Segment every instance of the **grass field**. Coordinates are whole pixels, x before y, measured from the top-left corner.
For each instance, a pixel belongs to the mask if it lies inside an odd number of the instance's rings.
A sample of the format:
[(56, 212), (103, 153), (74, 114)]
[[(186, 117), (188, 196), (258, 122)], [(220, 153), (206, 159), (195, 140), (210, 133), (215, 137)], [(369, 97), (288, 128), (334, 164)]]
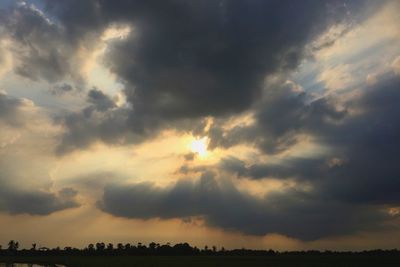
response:
[(281, 255), (279, 256), (264, 257), (252, 256), (152, 256), (84, 256), (62, 257), (0, 257), (0, 262), (10, 262), (52, 264), (62, 264), (71, 267), (118, 267), (132, 267), (136, 266), (145, 267), (165, 266), (178, 267), (198, 266), (217, 267), (229, 266), (236, 267), (250, 267), (254, 266), (273, 267), (322, 267), (326, 266), (339, 267), (362, 267), (375, 266), (379, 267), (386, 266), (400, 266), (400, 256), (289, 256)]

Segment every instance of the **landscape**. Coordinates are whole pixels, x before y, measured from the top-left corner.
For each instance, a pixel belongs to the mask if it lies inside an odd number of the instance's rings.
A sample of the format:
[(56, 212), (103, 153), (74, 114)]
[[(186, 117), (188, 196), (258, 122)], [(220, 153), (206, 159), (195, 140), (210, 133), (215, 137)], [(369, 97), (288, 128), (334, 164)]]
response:
[[(43, 266), (157, 266), (280, 266), (284, 267), (289, 266), (393, 266), (400, 262), (400, 251), (396, 249), (392, 250), (375, 250), (355, 252), (323, 251), (292, 251), (281, 252), (270, 250), (261, 250), (239, 249), (227, 250), (223, 247), (218, 249), (214, 246), (210, 248), (206, 246), (202, 248), (192, 247), (188, 243), (170, 244), (160, 244), (152, 242), (147, 246), (140, 243), (136, 244), (125, 244), (119, 243), (115, 246), (111, 243), (98, 242), (94, 244), (90, 244), (83, 249), (79, 249), (70, 247), (49, 249), (44, 247), (38, 248), (35, 242), (30, 249), (18, 250), (19, 243), (11, 239), (7, 249), (0, 250), (0, 260), (5, 263), (4, 267), (34, 267), (34, 265)], [(26, 264), (14, 265), (17, 261)]]
[(0, 267), (149, 266), (319, 266), (400, 266), (400, 81), (400, 0), (28, 0), (0, 0)]

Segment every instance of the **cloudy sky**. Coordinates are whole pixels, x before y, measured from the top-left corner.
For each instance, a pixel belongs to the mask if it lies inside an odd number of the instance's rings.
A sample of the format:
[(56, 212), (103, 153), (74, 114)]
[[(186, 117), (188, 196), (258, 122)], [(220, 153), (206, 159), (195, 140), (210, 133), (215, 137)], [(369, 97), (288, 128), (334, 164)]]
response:
[(322, 1), (216, 0), (120, 1), (112, 0), (38, 0), (22, 1), (0, 0), (0, 243), (4, 245), (12, 238), (29, 247), (32, 242), (48, 246), (83, 246), (91, 242), (187, 242), (199, 246), (209, 245), (287, 250), (294, 249), (352, 249), (391, 248), (400, 246), (400, 173), (399, 154), (400, 140), (400, 5), (399, 1), (339, 0)]

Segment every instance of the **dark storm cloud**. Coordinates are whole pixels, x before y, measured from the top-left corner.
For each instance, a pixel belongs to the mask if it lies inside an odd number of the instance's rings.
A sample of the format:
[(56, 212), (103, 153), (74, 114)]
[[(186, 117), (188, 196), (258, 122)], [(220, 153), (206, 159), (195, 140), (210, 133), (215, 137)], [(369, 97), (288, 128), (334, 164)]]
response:
[[(107, 56), (107, 63), (126, 83), (126, 96), (138, 113), (154, 114), (167, 119), (229, 114), (246, 110), (260, 94), (265, 75), (295, 68), (302, 59), (305, 44), (318, 33), (325, 29), (329, 21), (337, 18), (338, 14), (329, 14), (328, 5), (323, 1), (176, 1), (151, 2), (143, 4), (138, 8), (136, 2), (132, 2), (132, 9), (137, 7), (133, 24), (134, 32), (124, 41), (113, 44)], [(128, 4), (117, 5), (113, 2), (111, 10), (124, 15), (124, 10), (129, 10)], [(101, 3), (107, 8), (110, 2)]]
[(300, 133), (307, 133), (315, 129), (322, 128), (339, 123), (346, 116), (346, 110), (337, 109), (332, 101), (326, 98), (322, 98), (314, 100), (303, 91), (299, 91), (296, 85), (290, 82), (285, 82), (281, 84), (274, 83), (267, 86), (263, 98), (254, 108), (254, 114), (255, 124), (248, 126), (237, 126), (227, 132), (222, 129), (221, 125), (217, 124), (209, 130), (210, 143), (209, 146), (211, 149), (219, 146), (228, 148), (239, 143), (246, 143), (253, 144), (266, 153), (277, 153), (285, 150), (297, 142)]
[[(112, 186), (106, 188), (101, 206), (103, 210), (115, 215), (132, 218), (181, 218), (191, 216), (204, 216), (206, 223), (225, 229), (236, 230), (244, 233), (260, 235), (271, 233), (278, 233), (305, 240), (311, 240), (334, 235), (352, 234), (358, 231), (379, 229), (389, 218), (384, 208), (400, 205), (399, 193), (400, 185), (397, 151), (400, 133), (399, 103), (400, 99), (400, 76), (384, 75), (378, 83), (363, 90), (361, 95), (348, 101), (348, 112), (337, 111), (330, 101), (318, 101), (317, 107), (312, 107), (315, 102), (295, 101), (283, 108), (271, 105), (266, 108), (262, 105), (262, 114), (266, 109), (274, 115), (275, 108), (284, 113), (280, 118), (285, 121), (278, 122), (279, 133), (291, 132), (295, 135), (306, 133), (325, 146), (331, 147), (328, 153), (311, 157), (287, 157), (276, 163), (249, 163), (234, 157), (225, 158), (216, 166), (201, 167), (197, 168), (184, 165), (179, 171), (183, 174), (194, 174), (199, 171), (203, 173), (206, 169), (223, 170), (240, 178), (261, 179), (265, 178), (284, 179), (292, 179), (297, 182), (297, 187), (269, 193), (262, 200), (237, 190), (229, 183), (217, 182), (210, 174), (204, 175), (199, 182), (180, 182), (169, 188), (159, 188), (151, 184), (144, 184), (128, 186)], [(253, 129), (263, 122), (272, 127), (276, 125), (273, 120), (264, 120), (267, 116), (260, 116), (253, 126), (246, 128), (254, 137), (267, 138), (270, 132)], [(283, 98), (292, 97), (296, 99), (304, 93), (284, 90)], [(256, 145), (260, 144), (257, 138), (239, 140)], [(285, 103), (280, 96), (274, 100), (279, 104)], [(139, 207), (152, 207), (144, 211)], [(302, 124), (296, 124), (296, 120), (302, 120)], [(125, 206), (120, 203), (132, 203)], [(306, 184), (307, 190), (301, 188)], [(285, 114), (288, 108), (289, 117)]]
[[(295, 69), (305, 55), (305, 45), (329, 26), (345, 19), (347, 12), (340, 1), (334, 4), (328, 1), (178, 1), (93, 1), (46, 1), (46, 12), (63, 28), (63, 38), (71, 43), (80, 43), (85, 46), (85, 40), (92, 40), (108, 27), (112, 25), (127, 25), (131, 27), (131, 33), (126, 39), (109, 41), (104, 61), (125, 85), (125, 92), (128, 101), (132, 106), (126, 128), (134, 132), (151, 133), (170, 127), (175, 128), (178, 120), (197, 119), (210, 115), (215, 116), (233, 114), (248, 109), (260, 95), (266, 75)], [(74, 128), (70, 128), (67, 134), (73, 134)]]
[(47, 215), (57, 211), (80, 206), (75, 199), (77, 192), (70, 188), (65, 188), (59, 191), (57, 194), (45, 191), (32, 191), (2, 187), (0, 191), (0, 210), (12, 214), (19, 214), (42, 215)]
[[(346, 18), (348, 12), (341, 1), (333, 3), (329, 1), (191, 1), (118, 1), (93, 0), (83, 1), (71, 0), (67, 1), (45, 1), (44, 13), (32, 5), (22, 3), (1, 12), (8, 14), (3, 18), (6, 31), (16, 44), (14, 55), (17, 59), (15, 67), (18, 73), (34, 80), (45, 79), (51, 82), (59, 81), (66, 77), (81, 78), (75, 65), (79, 64), (75, 57), (81, 47), (88, 49), (92, 47), (106, 28), (113, 25), (130, 25), (132, 32), (125, 40), (110, 41), (104, 61), (125, 85), (125, 94), (133, 109), (120, 111), (108, 116), (124, 116), (117, 121), (125, 121), (129, 124), (123, 127), (136, 133), (141, 132), (143, 141), (147, 134), (161, 130), (168, 126), (173, 128), (182, 123), (176, 120), (198, 119), (208, 115), (214, 116), (237, 113), (246, 109), (260, 96), (265, 75), (295, 69), (305, 55), (305, 46), (329, 26)], [(67, 135), (82, 135), (73, 132), (76, 128), (69, 128), (67, 123)], [(351, 11), (355, 14), (362, 4), (356, 3)], [(118, 135), (114, 138), (99, 138), (103, 141), (119, 139)], [(81, 140), (70, 146), (79, 148)], [(94, 134), (92, 142), (98, 140), (98, 136)], [(88, 132), (85, 138), (91, 138)]]
[[(400, 144), (398, 138), (400, 134), (400, 109), (398, 104), (400, 100), (400, 77), (386, 74), (376, 85), (364, 89), (362, 94), (359, 98), (351, 100), (347, 105), (353, 110), (357, 110), (356, 114), (347, 114), (343, 111), (336, 111), (324, 101), (319, 100), (317, 107), (313, 107), (314, 103), (308, 104), (295, 101), (289, 105), (285, 105), (281, 98), (271, 98), (273, 103), (259, 111), (255, 125), (238, 129), (234, 129), (230, 132), (219, 135), (219, 139), (213, 140), (212, 144), (231, 145), (244, 142), (257, 146), (263, 151), (270, 152), (270, 144), (277, 146), (290, 143), (299, 134), (308, 134), (317, 142), (331, 149), (327, 155), (310, 158), (286, 158), (277, 164), (248, 164), (236, 158), (226, 158), (219, 164), (222, 168), (241, 177), (249, 177), (254, 179), (267, 178), (294, 178), (305, 181), (312, 181), (316, 191), (323, 198), (339, 199), (344, 201), (353, 202), (381, 204), (400, 204), (400, 198), (397, 193), (400, 189), (400, 181), (399, 177), (400, 169), (397, 163), (397, 148)], [(297, 99), (297, 93), (293, 93), (292, 99)]]
[(321, 183), (322, 190), (321, 194), (336, 198), (341, 198), (350, 201), (377, 203), (400, 203), (400, 198), (398, 193), (400, 189), (400, 181), (399, 177), (400, 169), (398, 162), (398, 152), (396, 148), (400, 146), (399, 140), (400, 132), (400, 108), (398, 104), (400, 100), (400, 76), (383, 78), (378, 84), (365, 89), (364, 95), (354, 105), (360, 110), (361, 114), (349, 118), (342, 124), (324, 130), (320, 129), (316, 134), (321, 141), (332, 146), (339, 157), (344, 159), (344, 163), (332, 169)]
[(185, 218), (193, 216), (202, 216), (207, 224), (229, 230), (255, 235), (262, 235), (270, 233), (278, 233), (305, 240), (311, 240), (334, 235), (349, 234), (372, 227), (378, 227), (388, 216), (373, 208), (343, 204), (339, 202), (331, 201), (322, 202), (305, 192), (292, 190), (281, 193), (275, 193), (262, 198), (258, 198), (237, 190), (235, 186), (229, 181), (217, 181), (211, 172), (202, 173), (201, 177), (197, 182), (187, 181), (180, 181), (168, 188), (160, 188), (150, 183), (146, 183), (131, 185), (112, 185), (105, 188), (103, 199), (98, 204), (101, 209), (116, 216), (145, 219), (156, 218)]
[(221, 160), (219, 167), (223, 170), (227, 171), (240, 177), (248, 177), (253, 179), (272, 178), (282, 179), (291, 178), (295, 178), (307, 180), (318, 179), (320, 174), (324, 171), (329, 168), (329, 159), (322, 158), (288, 158), (279, 164), (252, 164), (248, 165), (243, 161), (234, 157), (228, 157)]

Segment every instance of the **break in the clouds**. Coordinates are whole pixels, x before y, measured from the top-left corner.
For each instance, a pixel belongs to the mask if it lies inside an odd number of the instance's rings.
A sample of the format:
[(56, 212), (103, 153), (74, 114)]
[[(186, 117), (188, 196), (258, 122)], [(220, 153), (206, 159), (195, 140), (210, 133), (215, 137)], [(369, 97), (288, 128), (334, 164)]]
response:
[[(168, 220), (193, 218), (208, 229), (220, 229), (227, 235), (235, 233), (260, 237), (271, 234), (278, 234), (305, 241), (354, 236), (361, 233), (398, 232), (400, 173), (396, 158), (400, 128), (399, 120), (400, 82), (400, 21), (396, 12), (400, 7), (396, 1), (264, 1), (226, 0), (186, 1), (37, 0), (0, 3), (0, 186), (0, 209), (2, 213), (50, 216), (61, 213), (67, 216), (74, 210), (89, 209), (130, 220)], [(83, 177), (91, 177), (87, 187)]]

